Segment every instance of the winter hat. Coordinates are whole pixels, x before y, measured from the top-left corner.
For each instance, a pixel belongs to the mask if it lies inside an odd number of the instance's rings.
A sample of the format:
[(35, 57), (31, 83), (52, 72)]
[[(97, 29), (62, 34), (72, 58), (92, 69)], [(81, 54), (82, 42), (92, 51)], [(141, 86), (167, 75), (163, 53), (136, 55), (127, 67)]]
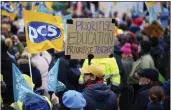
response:
[(81, 68), (80, 70), (82, 74), (89, 74), (90, 73), (94, 75), (99, 78), (103, 78), (105, 74), (104, 75), (104, 71), (103, 67), (102, 69), (100, 65), (96, 64), (92, 64), (86, 67)]
[(137, 26), (141, 26), (143, 22), (143, 18), (139, 17), (135, 19), (134, 18), (133, 23), (136, 24)]
[(74, 90), (67, 90), (69, 91), (65, 92), (62, 98), (62, 101), (64, 105), (68, 108), (72, 109), (76, 109), (83, 110), (83, 109), (86, 105), (86, 101), (81, 93), (78, 92)]
[(138, 72), (137, 74), (141, 77), (145, 77), (151, 79), (153, 81), (158, 81), (159, 74), (157, 70), (156, 72), (156, 70), (151, 68), (146, 68), (148, 69), (143, 69)]
[(132, 43), (132, 48), (134, 51), (138, 51), (138, 45), (134, 43)]
[(127, 55), (132, 54), (131, 46), (130, 43), (125, 43), (123, 47), (122, 45), (121, 52), (122, 50), (123, 54)]

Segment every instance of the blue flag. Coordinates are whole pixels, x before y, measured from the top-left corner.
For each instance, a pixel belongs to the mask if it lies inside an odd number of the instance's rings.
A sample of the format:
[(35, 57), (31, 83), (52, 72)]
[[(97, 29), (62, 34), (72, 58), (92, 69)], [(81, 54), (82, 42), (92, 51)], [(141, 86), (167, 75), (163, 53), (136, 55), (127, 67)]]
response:
[(157, 16), (155, 12), (153, 7), (149, 9), (149, 22), (152, 23), (152, 21), (156, 20), (157, 22)]
[(64, 41), (66, 41), (67, 37), (67, 21), (68, 19), (72, 19), (72, 14), (68, 14), (70, 15), (67, 15), (63, 17), (63, 21), (64, 33), (65, 33), (64, 36)]
[(49, 14), (52, 14), (53, 16), (54, 12), (50, 11), (46, 6), (44, 3), (42, 3), (38, 6), (40, 7), (38, 8), (37, 12), (41, 12)]
[(43, 99), (42, 97), (33, 92), (31, 88), (26, 81), (23, 76), (19, 69), (14, 65), (16, 64), (12, 64), (13, 78), (13, 86), (14, 98), (15, 102), (19, 101), (23, 102), (25, 100), (30, 97), (35, 96), (39, 97)]
[(48, 74), (48, 91), (58, 92), (61, 91), (65, 90), (65, 88), (66, 88), (64, 84), (58, 81), (58, 76), (59, 64), (60, 60), (58, 59), (54, 66), (52, 67)]

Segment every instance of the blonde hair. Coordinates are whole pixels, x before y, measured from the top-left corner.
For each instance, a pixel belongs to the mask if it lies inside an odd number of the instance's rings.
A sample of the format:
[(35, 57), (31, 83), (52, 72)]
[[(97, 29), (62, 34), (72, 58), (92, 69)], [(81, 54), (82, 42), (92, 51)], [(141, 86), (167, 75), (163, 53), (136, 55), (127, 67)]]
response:
[(10, 49), (11, 48), (13, 43), (12, 44), (12, 39), (10, 38), (6, 38), (5, 41), (5, 45)]

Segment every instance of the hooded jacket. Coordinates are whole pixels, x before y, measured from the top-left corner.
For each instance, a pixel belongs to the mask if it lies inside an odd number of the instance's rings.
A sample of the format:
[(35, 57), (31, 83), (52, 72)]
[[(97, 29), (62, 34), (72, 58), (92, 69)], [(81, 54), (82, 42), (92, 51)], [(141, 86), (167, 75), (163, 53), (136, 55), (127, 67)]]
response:
[(40, 54), (39, 53), (32, 56), (31, 58), (31, 62), (35, 64), (35, 65), (39, 70), (41, 74), (42, 82), (41, 90), (42, 89), (48, 90), (47, 89), (48, 87), (47, 82), (49, 65), (51, 61), (52, 58), (51, 58), (50, 54), (43, 52)]
[(148, 105), (147, 110), (164, 110), (163, 104), (153, 103), (155, 102), (149, 102)]
[(115, 93), (110, 90), (107, 85), (103, 84), (93, 84), (93, 85), (84, 89), (82, 93), (85, 99), (86, 99), (86, 103), (87, 103), (85, 108), (83, 109), (86, 110), (118, 110), (117, 104), (116, 97)]

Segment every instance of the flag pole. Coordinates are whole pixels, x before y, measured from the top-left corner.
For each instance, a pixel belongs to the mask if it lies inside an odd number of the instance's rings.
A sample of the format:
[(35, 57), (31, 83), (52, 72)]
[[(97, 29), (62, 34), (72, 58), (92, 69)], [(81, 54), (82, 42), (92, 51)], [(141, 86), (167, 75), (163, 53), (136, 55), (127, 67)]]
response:
[[(33, 83), (32, 73), (31, 64), (31, 57), (30, 59), (31, 55), (32, 54), (28, 54), (29, 63), (30, 75), (32, 83)], [(31, 87), (33, 92), (33, 85)]]

